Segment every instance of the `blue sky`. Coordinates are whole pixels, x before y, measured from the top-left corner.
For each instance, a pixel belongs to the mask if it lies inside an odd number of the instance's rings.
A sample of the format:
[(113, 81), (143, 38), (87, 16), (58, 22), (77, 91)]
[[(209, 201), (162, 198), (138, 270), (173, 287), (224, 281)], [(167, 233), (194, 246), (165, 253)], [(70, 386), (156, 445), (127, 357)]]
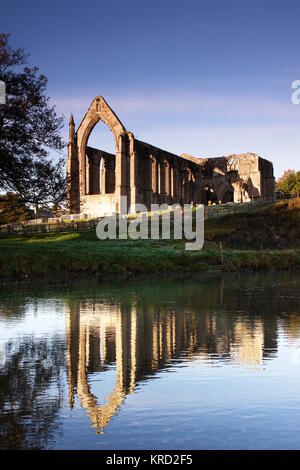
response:
[[(115, 1), (89, 0), (85, 2), (64, 0), (47, 2), (15, 0), (3, 3), (1, 9), (0, 30), (11, 33), (11, 45), (25, 48), (30, 54), (30, 63), (37, 66), (49, 78), (48, 92), (60, 113), (67, 115), (72, 111), (78, 125), (95, 95), (102, 95), (112, 107), (126, 127), (138, 138), (178, 154), (184, 152), (200, 156), (216, 156), (252, 151), (273, 161), (277, 177), (287, 168), (299, 169), (300, 143), (300, 107), (291, 103), (291, 82), (300, 79), (300, 3), (296, 1), (199, 1), (189, 0)], [(107, 129), (98, 125), (91, 136), (90, 144), (112, 151), (113, 140)], [(67, 127), (63, 132), (67, 138)]]

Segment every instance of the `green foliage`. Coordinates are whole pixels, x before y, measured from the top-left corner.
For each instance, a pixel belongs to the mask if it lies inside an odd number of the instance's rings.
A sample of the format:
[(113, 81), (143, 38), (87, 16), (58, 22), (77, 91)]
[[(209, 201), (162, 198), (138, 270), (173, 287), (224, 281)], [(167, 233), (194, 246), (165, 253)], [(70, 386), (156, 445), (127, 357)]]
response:
[(20, 222), (30, 219), (32, 216), (32, 212), (25, 204), (20, 197), (20, 196), (14, 193), (8, 193), (0, 196), (0, 224), (4, 224)]
[(276, 189), (283, 192), (286, 196), (297, 196), (297, 198), (300, 194), (300, 171), (287, 170), (284, 173), (279, 179), (276, 184)]
[(52, 204), (57, 205), (65, 200), (66, 193), (64, 171), (65, 167), (65, 163), (62, 159), (55, 165), (45, 159), (43, 160), (35, 161), (34, 164), (25, 167), (22, 174), (22, 178), (15, 183), (15, 188), (25, 202), (33, 205), (37, 208), (41, 205), (50, 209)]

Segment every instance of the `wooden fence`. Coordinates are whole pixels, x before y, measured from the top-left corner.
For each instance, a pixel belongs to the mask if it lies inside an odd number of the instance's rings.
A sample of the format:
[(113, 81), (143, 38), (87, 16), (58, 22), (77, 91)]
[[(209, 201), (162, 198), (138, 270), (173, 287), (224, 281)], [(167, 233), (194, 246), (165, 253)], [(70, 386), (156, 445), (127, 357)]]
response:
[(89, 230), (96, 227), (98, 220), (89, 220), (87, 221), (73, 221), (67, 222), (59, 221), (56, 223), (47, 224), (47, 223), (33, 225), (19, 224), (12, 224), (4, 226), (0, 226), (0, 237), (4, 237), (16, 235), (28, 235), (36, 233), (64, 232), (69, 231), (84, 231)]
[(216, 205), (206, 206), (205, 210), (207, 218), (217, 217), (221, 217), (226, 215), (233, 214), (249, 213), (257, 210), (275, 202), (271, 200), (272, 201), (257, 201), (241, 203), (232, 203)]
[[(51, 223), (44, 222), (41, 220), (32, 221), (18, 224), (9, 224), (0, 226), (0, 237), (3, 237), (19, 235), (27, 235), (37, 233), (43, 233), (73, 231), (80, 231), (89, 230), (96, 227), (97, 223), (102, 218), (80, 221), (72, 220), (64, 221), (60, 219), (51, 219)], [(237, 203), (218, 205), (205, 206), (205, 218), (210, 218), (221, 217), (230, 214), (246, 213), (257, 209), (273, 202), (274, 201), (256, 201), (258, 202), (253, 202), (237, 204)], [(130, 218), (134, 218), (133, 214)]]

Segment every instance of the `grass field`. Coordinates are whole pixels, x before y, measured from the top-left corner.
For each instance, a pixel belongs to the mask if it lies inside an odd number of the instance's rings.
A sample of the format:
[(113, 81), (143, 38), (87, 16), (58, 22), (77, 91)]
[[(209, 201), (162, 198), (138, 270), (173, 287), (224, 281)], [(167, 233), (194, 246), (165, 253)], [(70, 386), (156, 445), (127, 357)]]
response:
[[(185, 251), (185, 242), (181, 240), (109, 240), (99, 241), (94, 230), (84, 232), (50, 233), (4, 238), (0, 239), (0, 270), (2, 279), (18, 277), (57, 277), (62, 275), (77, 276), (92, 274), (97, 275), (125, 275), (143, 273), (210, 271), (222, 269), (230, 269), (228, 265), (222, 264), (220, 254), (211, 243), (207, 243), (201, 251)], [(209, 219), (205, 225), (205, 240), (218, 244), (221, 240), (225, 248), (224, 253), (232, 262), (237, 270), (258, 269), (298, 269), (300, 265), (300, 198), (288, 201), (281, 201), (254, 209), (250, 212)]]

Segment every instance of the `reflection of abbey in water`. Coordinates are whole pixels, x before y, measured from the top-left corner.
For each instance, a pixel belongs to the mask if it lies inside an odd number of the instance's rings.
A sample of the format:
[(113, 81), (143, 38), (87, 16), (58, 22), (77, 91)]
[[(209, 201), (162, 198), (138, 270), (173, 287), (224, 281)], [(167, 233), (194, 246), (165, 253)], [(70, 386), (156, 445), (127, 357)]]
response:
[[(256, 318), (252, 324), (241, 318), (235, 319), (227, 316), (196, 311), (191, 308), (178, 312), (172, 311), (169, 305), (163, 306), (152, 306), (142, 310), (135, 306), (120, 307), (122, 306), (96, 303), (89, 305), (81, 303), (66, 304), (66, 326), (67, 360), (69, 388), (69, 403), (72, 408), (76, 392), (82, 406), (86, 409), (94, 427), (101, 433), (122, 404), (127, 394), (132, 393), (139, 381), (146, 380), (153, 374), (174, 363), (184, 360), (204, 360), (210, 364), (218, 360), (236, 362), (240, 364), (255, 367), (262, 364), (265, 357), (274, 355), (277, 347), (277, 325), (276, 316), (270, 325), (270, 319)], [(89, 374), (104, 371), (115, 364), (115, 382), (103, 405), (98, 404), (98, 398), (92, 393), (89, 381)]]

